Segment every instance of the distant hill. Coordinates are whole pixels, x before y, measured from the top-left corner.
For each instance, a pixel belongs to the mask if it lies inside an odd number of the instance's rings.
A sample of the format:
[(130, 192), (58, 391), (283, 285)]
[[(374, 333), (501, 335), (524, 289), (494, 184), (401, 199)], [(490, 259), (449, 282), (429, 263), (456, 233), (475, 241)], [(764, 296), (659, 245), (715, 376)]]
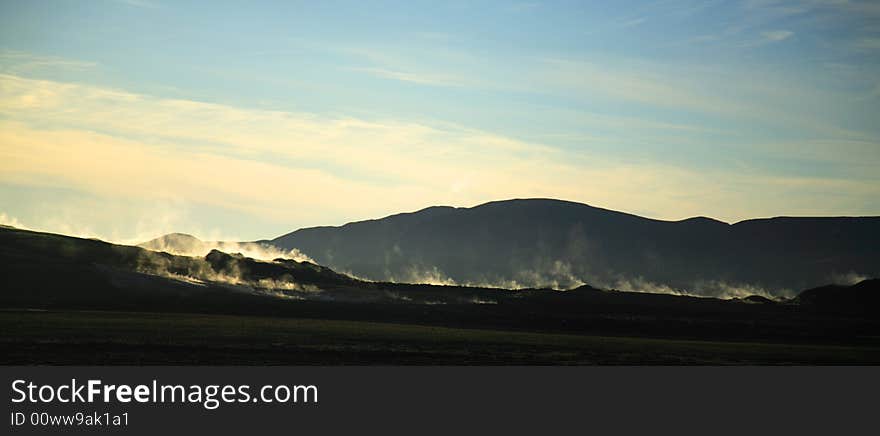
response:
[[(232, 255), (213, 250), (204, 257), (175, 255), (139, 247), (113, 244), (98, 240), (0, 227), (0, 270), (4, 291), (0, 295), (0, 305), (39, 307), (53, 306), (143, 308), (158, 304), (164, 308), (181, 304), (183, 300), (195, 302), (197, 306), (216, 302), (220, 307), (233, 306), (243, 301), (277, 300), (278, 289), (295, 293), (330, 284), (354, 281), (330, 270), (313, 264), (280, 258), (275, 262), (261, 262), (238, 254)], [(179, 241), (198, 241), (184, 235)]]
[(203, 252), (208, 253), (217, 242), (209, 243), (202, 241), (194, 236), (182, 233), (171, 233), (137, 245), (137, 246), (156, 251), (163, 251), (176, 254), (205, 251)]
[(811, 308), (817, 311), (828, 312), (856, 313), (877, 318), (880, 313), (880, 279), (864, 280), (852, 286), (828, 285), (803, 291), (797, 297), (795, 301), (803, 306)]
[(264, 260), (272, 260), (278, 258), (283, 258), (301, 261), (311, 261), (309, 257), (294, 249), (282, 249), (265, 242), (241, 242), (219, 241), (203, 241), (192, 235), (181, 233), (171, 233), (137, 245), (150, 250), (185, 256), (196, 256), (201, 257), (206, 255), (213, 250), (218, 250), (229, 253), (240, 253), (248, 257)]
[(270, 241), (273, 245), (285, 249), (297, 248), (323, 266), (373, 280), (494, 285), (509, 287), (541, 287), (571, 288), (586, 283), (608, 288), (721, 296), (744, 297), (751, 294), (795, 296), (795, 291), (835, 282), (853, 283), (864, 277), (880, 277), (880, 217), (775, 218), (747, 220), (732, 225), (703, 216), (679, 221), (662, 221), (566, 201), (546, 199), (521, 199), (492, 202), (470, 208), (433, 207), (412, 213), (399, 214), (380, 219), (350, 223), (339, 227), (317, 227), (298, 230)]
[[(132, 246), (112, 244), (99, 240), (0, 227), (0, 276), (3, 286), (0, 295), (0, 307), (63, 308), (93, 308), (182, 310), (235, 311), (251, 306), (285, 307), (285, 303), (302, 300), (351, 303), (424, 304), (470, 304), (514, 295), (508, 290), (476, 288), (365, 282), (310, 262), (281, 258), (266, 261), (213, 249), (204, 256), (183, 256)], [(200, 242), (194, 237), (183, 235), (169, 239), (189, 243)]]
[(867, 281), (851, 287), (827, 287), (804, 292), (798, 299), (775, 301), (752, 297), (727, 300), (671, 295), (605, 290), (586, 285), (564, 292), (542, 289), (505, 290), (473, 287), (364, 282), (312, 263), (283, 259), (264, 261), (214, 250), (203, 257), (187, 257), (88, 239), (14, 229), (1, 228), (0, 241), (0, 311), (43, 310), (95, 310), (263, 315), (323, 319), (366, 320), (390, 323), (410, 323), (463, 328), (483, 328), (646, 337), (827, 343), (853, 343), (878, 337), (878, 281)]

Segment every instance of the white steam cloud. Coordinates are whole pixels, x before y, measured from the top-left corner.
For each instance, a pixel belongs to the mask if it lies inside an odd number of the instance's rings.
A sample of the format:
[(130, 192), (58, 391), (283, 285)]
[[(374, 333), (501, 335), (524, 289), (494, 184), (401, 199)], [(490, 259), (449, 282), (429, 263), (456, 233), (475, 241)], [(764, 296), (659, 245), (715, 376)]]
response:
[(721, 280), (700, 280), (693, 283), (685, 289), (674, 287), (667, 284), (654, 282), (641, 277), (621, 277), (610, 283), (599, 286), (625, 291), (652, 293), (698, 297), (707, 297), (723, 299), (730, 299), (743, 298), (756, 295), (775, 300), (794, 296), (795, 292), (788, 289), (779, 289), (772, 292), (760, 286), (744, 283), (731, 283)]
[(640, 276), (638, 277), (630, 278), (622, 277), (617, 279), (610, 287), (618, 290), (635, 292), (652, 293), (676, 295), (692, 295), (685, 291), (677, 289), (667, 285), (653, 282), (645, 279)]
[(284, 276), (277, 280), (273, 279), (247, 280), (234, 262), (226, 266), (222, 272), (217, 271), (202, 257), (190, 257), (185, 260), (182, 267), (179, 260), (175, 261), (154, 251), (145, 250), (139, 255), (136, 271), (144, 274), (155, 275), (198, 286), (206, 286), (210, 284), (219, 284), (240, 291), (284, 298), (302, 299), (304, 294), (316, 294), (323, 291), (314, 285), (297, 283), (290, 276)]
[(528, 268), (520, 269), (513, 278), (497, 277), (457, 281), (436, 266), (425, 266), (421, 267), (413, 265), (406, 268), (402, 274), (392, 274), (386, 270), (387, 280), (394, 283), (404, 283), (449, 286), (460, 286), (514, 290), (530, 288), (546, 288), (558, 290), (568, 290), (585, 284), (585, 281), (573, 273), (571, 264), (560, 260), (544, 260)]
[[(600, 279), (584, 280), (574, 273), (570, 264), (559, 260), (543, 262), (544, 270), (538, 267), (520, 270), (514, 278), (500, 278), (481, 280), (457, 281), (435, 266), (429, 267), (409, 267), (403, 275), (389, 277), (391, 282), (421, 284), (491, 288), (514, 290), (530, 288), (547, 288), (564, 291), (588, 284), (602, 288), (624, 291), (725, 299), (737, 299), (755, 295), (775, 300), (792, 297), (797, 293), (790, 289), (776, 289), (770, 290), (754, 284), (746, 283), (733, 283), (722, 280), (698, 280), (683, 288), (649, 280), (641, 276), (629, 277), (621, 275), (609, 281)], [(836, 283), (854, 284), (866, 278), (853, 272), (848, 274), (837, 276)]]
[(139, 245), (140, 247), (171, 254), (194, 257), (204, 257), (211, 251), (215, 249), (226, 253), (238, 253), (250, 258), (269, 261), (280, 258), (294, 260), (300, 262), (306, 261), (312, 263), (316, 263), (313, 259), (295, 248), (286, 250), (267, 244), (254, 242), (203, 241), (190, 235), (178, 234), (171, 234)]
[(863, 281), (869, 279), (869, 277), (865, 275), (852, 271), (841, 274), (832, 274), (830, 279), (832, 284), (843, 285), (851, 286)]
[(30, 230), (30, 229), (14, 217), (6, 214), (7, 213), (0, 212), (0, 226), (12, 227), (24, 230)]

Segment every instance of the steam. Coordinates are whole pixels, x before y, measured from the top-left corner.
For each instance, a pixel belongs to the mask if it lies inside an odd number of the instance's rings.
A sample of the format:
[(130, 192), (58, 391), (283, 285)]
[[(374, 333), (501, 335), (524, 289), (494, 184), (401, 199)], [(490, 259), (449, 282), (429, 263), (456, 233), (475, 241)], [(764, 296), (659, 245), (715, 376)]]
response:
[(483, 305), (487, 304), (491, 305), (499, 303), (495, 300), (483, 299), (477, 297), (473, 297), (469, 299), (468, 298), (467, 302), (473, 304), (479, 304)]
[(413, 300), (412, 298), (408, 296), (395, 291), (386, 291), (385, 295), (389, 298), (400, 301), (407, 302), (412, 302)]
[(24, 230), (31, 230), (17, 219), (15, 217), (5, 214), (7, 213), (0, 212), (0, 226), (12, 227)]
[[(540, 256), (533, 263), (508, 276), (488, 276), (457, 280), (437, 266), (412, 265), (396, 276), (386, 271), (387, 280), (391, 282), (448, 286), (460, 286), (514, 290), (530, 288), (572, 289), (587, 283), (602, 288), (625, 291), (726, 299), (741, 298), (755, 295), (773, 299), (794, 297), (797, 291), (789, 289), (768, 289), (752, 283), (741, 283), (712, 279), (706, 279), (675, 285), (654, 281), (644, 277), (607, 274), (587, 274), (588, 266), (578, 263), (574, 265), (563, 260)], [(295, 248), (287, 250), (266, 243), (248, 242), (202, 241), (189, 235), (173, 234), (139, 245), (146, 249), (138, 259), (136, 271), (164, 277), (195, 286), (217, 284), (243, 291), (286, 298), (311, 298), (322, 294), (320, 298), (332, 298), (321, 289), (313, 285), (299, 283), (288, 276), (273, 279), (247, 280), (234, 264), (218, 273), (204, 258), (211, 250), (240, 254), (253, 259), (270, 262), (277, 258), (318, 264), (313, 259)], [(869, 278), (855, 271), (829, 275), (828, 282), (841, 285), (853, 285)], [(12, 215), (0, 212), (0, 225), (26, 230), (32, 230)], [(393, 291), (384, 291), (384, 298), (405, 302), (413, 302), (413, 297)], [(460, 301), (475, 304), (494, 304), (498, 302), (475, 297)], [(349, 270), (342, 273), (365, 282), (371, 281), (357, 276)], [(420, 304), (447, 304), (443, 301), (425, 301)], [(182, 256), (185, 260), (170, 257), (159, 252)], [(395, 246), (396, 255), (401, 255), (400, 248)]]
[(573, 272), (570, 264), (560, 260), (543, 260), (527, 267), (518, 268), (512, 276), (498, 275), (478, 278), (464, 282), (466, 286), (472, 286), (490, 288), (496, 288), (512, 290), (527, 289), (550, 289), (564, 291), (584, 285), (586, 281)]
[[(587, 284), (607, 289), (614, 289), (624, 291), (725, 299), (739, 299), (754, 295), (776, 300), (793, 297), (797, 292), (790, 289), (768, 289), (755, 284), (730, 282), (722, 280), (696, 280), (682, 287), (650, 280), (642, 276), (613, 275), (611, 279), (605, 279), (603, 275), (589, 276), (588, 280), (583, 278), (587, 274), (579, 275), (570, 263), (556, 259), (540, 259), (528, 268), (521, 269), (515, 273), (513, 277), (500, 277), (463, 281), (459, 281), (446, 274), (438, 266), (420, 267), (410, 266), (403, 275), (392, 276), (390, 281), (421, 284), (462, 286), (514, 290), (532, 288), (546, 288), (558, 290), (569, 290)], [(836, 276), (836, 282), (854, 284), (866, 278), (854, 273)]]
[(831, 284), (841, 285), (845, 285), (849, 286), (854, 285), (863, 281), (869, 279), (869, 277), (862, 274), (857, 273), (853, 271), (848, 272), (843, 274), (832, 274), (831, 279)]
[[(333, 270), (339, 273), (352, 278), (359, 281), (372, 283), (377, 281), (375, 280), (369, 279), (355, 274), (348, 269), (341, 269), (333, 268)], [(316, 264), (318, 262), (311, 262)]]
[(639, 277), (631, 278), (622, 277), (617, 279), (610, 287), (614, 289), (619, 289), (625, 291), (649, 293), (667, 294), (672, 295), (693, 295), (683, 290), (680, 290), (664, 284), (657, 283), (647, 280), (640, 276)]
[(652, 293), (696, 297), (706, 297), (724, 299), (737, 299), (755, 295), (774, 300), (793, 297), (796, 293), (788, 289), (779, 289), (772, 292), (762, 287), (751, 284), (741, 283), (731, 283), (721, 280), (701, 280), (693, 283), (685, 289), (675, 287), (665, 284), (655, 282), (639, 277), (619, 277), (609, 285), (603, 286), (624, 291)]
[(570, 263), (560, 260), (551, 260), (553, 261), (543, 262), (533, 269), (529, 269), (519, 270), (513, 280), (520, 287), (549, 288), (559, 290), (564, 290), (574, 288), (586, 284), (583, 280), (572, 272), (572, 267)]
[(322, 291), (316, 286), (308, 284), (302, 284), (291, 281), (282, 281), (270, 279), (262, 279), (256, 282), (256, 284), (259, 288), (268, 289), (292, 291), (310, 293), (317, 293)]
[(220, 272), (216, 271), (207, 260), (201, 257), (171, 257), (155, 251), (143, 250), (138, 257), (135, 270), (140, 273), (159, 276), (196, 286), (219, 285), (238, 291), (282, 298), (305, 299), (304, 294), (317, 294), (323, 291), (314, 285), (296, 283), (290, 276), (285, 276), (278, 280), (270, 279), (246, 280), (236, 264), (232, 264)]
[(796, 295), (795, 291), (788, 289), (778, 289), (770, 290), (753, 284), (743, 283), (731, 283), (721, 280), (705, 280), (694, 283), (693, 290), (698, 294), (704, 296), (710, 296), (723, 299), (742, 298), (750, 296), (761, 296), (773, 300), (777, 300), (781, 298), (789, 298)]
[(422, 284), (448, 286), (457, 286), (460, 284), (441, 271), (438, 267), (434, 266), (429, 268), (420, 268), (413, 265), (406, 269), (402, 275), (397, 276), (391, 275), (388, 280), (393, 283), (401, 283)]
[(259, 260), (269, 261), (280, 258), (294, 260), (300, 262), (306, 261), (312, 263), (316, 263), (313, 259), (295, 248), (284, 250), (269, 244), (253, 242), (203, 241), (188, 235), (173, 234), (139, 245), (150, 250), (164, 252), (177, 255), (195, 257), (204, 257), (214, 249), (227, 253), (238, 253), (244, 256)]
[(483, 278), (475, 280), (459, 281), (446, 274), (438, 266), (422, 267), (411, 265), (402, 274), (394, 275), (387, 272), (388, 281), (396, 283), (404, 283), (449, 286), (460, 286), (514, 290), (529, 288), (548, 288), (558, 290), (566, 290), (586, 284), (583, 280), (573, 273), (571, 264), (560, 260), (549, 260), (537, 263), (532, 268), (520, 269), (513, 278), (496, 277), (492, 278)]
[[(205, 242), (191, 238), (169, 241), (162, 239), (164, 245), (149, 243), (152, 249), (187, 256), (200, 256), (193, 258), (195, 267), (185, 274), (171, 270), (161, 260), (149, 262), (150, 266), (142, 272), (150, 272), (190, 283), (215, 282), (263, 292), (270, 290), (281, 293), (314, 294), (323, 292), (315, 286), (298, 284), (292, 280), (272, 280), (264, 279), (257, 282), (249, 282), (243, 279), (238, 271), (217, 272), (201, 257), (212, 249), (228, 252), (239, 252), (246, 256), (266, 261), (281, 258), (314, 262), (296, 249), (284, 251), (269, 245), (257, 243)], [(422, 284), (444, 286), (460, 286), (514, 290), (530, 288), (547, 288), (559, 290), (569, 290), (583, 285), (587, 282), (579, 277), (569, 263), (559, 260), (546, 260), (536, 263), (534, 267), (518, 271), (514, 277), (466, 281), (457, 281), (436, 266), (424, 267), (410, 266), (401, 274), (388, 276), (391, 283)], [(728, 282), (723, 280), (698, 280), (683, 288), (637, 276), (633, 277), (619, 275), (612, 280), (592, 279), (591, 284), (599, 287), (624, 291), (726, 299), (737, 299), (755, 295), (771, 299), (793, 297), (795, 292), (788, 289), (769, 290), (753, 284)], [(856, 283), (866, 278), (853, 272), (834, 277), (836, 281), (849, 284)], [(403, 302), (413, 302), (412, 297), (393, 291), (385, 291), (384, 297)], [(473, 304), (495, 304), (498, 302), (476, 298), (471, 298), (461, 301)]]

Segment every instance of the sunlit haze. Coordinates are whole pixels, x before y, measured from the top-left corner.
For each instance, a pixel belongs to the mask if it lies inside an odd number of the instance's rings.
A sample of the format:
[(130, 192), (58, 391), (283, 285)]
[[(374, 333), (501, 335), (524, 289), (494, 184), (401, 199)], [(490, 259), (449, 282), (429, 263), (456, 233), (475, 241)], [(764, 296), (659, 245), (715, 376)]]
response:
[(470, 206), (498, 199), (540, 197), (565, 199), (665, 220), (704, 215), (731, 222), (755, 217), (821, 215), (880, 215), (880, 2), (846, 0), (626, 2), (329, 2), (39, 1), (0, 2), (0, 222), (17, 226), (136, 243), (171, 231), (191, 233), (207, 240), (271, 238), (305, 226), (334, 225), (437, 205)]

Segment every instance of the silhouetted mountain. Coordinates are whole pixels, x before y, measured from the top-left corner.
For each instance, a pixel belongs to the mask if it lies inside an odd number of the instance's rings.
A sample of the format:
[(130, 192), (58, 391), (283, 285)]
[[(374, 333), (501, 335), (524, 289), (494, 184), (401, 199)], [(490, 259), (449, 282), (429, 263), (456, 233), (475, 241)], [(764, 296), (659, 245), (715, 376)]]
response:
[(183, 233), (171, 233), (137, 245), (137, 246), (156, 251), (163, 251), (171, 253), (194, 251), (210, 251), (214, 244), (205, 242), (191, 235)]
[(2, 228), (0, 234), (0, 309), (91, 310), (233, 314), (410, 323), (441, 326), (602, 335), (720, 340), (784, 341), (794, 343), (861, 343), (877, 337), (880, 326), (875, 310), (862, 312), (836, 309), (840, 295), (863, 302), (861, 286), (876, 286), (876, 281), (854, 287), (854, 293), (832, 293), (829, 298), (823, 290), (806, 292), (797, 300), (776, 303), (750, 304), (735, 300), (604, 290), (586, 285), (564, 292), (542, 289), (506, 290), (470, 287), (364, 282), (315, 264), (284, 259), (261, 261), (235, 254), (213, 251), (203, 258), (179, 256), (105, 242), (30, 231)]
[(182, 233), (172, 233), (137, 245), (140, 247), (156, 251), (179, 255), (203, 257), (213, 250), (217, 250), (229, 253), (240, 253), (247, 256), (263, 260), (272, 260), (278, 258), (284, 258), (298, 260), (310, 260), (297, 250), (284, 250), (270, 244), (266, 241), (246, 242), (216, 241), (203, 241), (191, 235)]
[[(175, 255), (132, 246), (118, 245), (96, 240), (0, 227), (0, 269), (3, 273), (5, 291), (0, 297), (0, 301), (17, 301), (43, 304), (62, 301), (73, 304), (127, 305), (139, 301), (175, 300), (182, 298), (210, 299), (228, 294), (259, 296), (277, 296), (279, 289), (294, 294), (305, 290), (307, 286), (324, 287), (336, 284), (351, 284), (355, 280), (314, 264), (279, 258), (273, 262), (262, 262), (239, 255), (231, 255), (213, 250), (205, 258)], [(181, 234), (177, 239), (190, 244), (197, 239)]]
[(283, 259), (277, 259), (272, 262), (263, 262), (237, 254), (230, 254), (215, 250), (211, 250), (205, 259), (216, 273), (228, 276), (233, 276), (245, 282), (258, 282), (262, 280), (271, 280), (277, 283), (299, 283), (319, 285), (344, 284), (355, 284), (359, 282), (347, 276), (339, 274), (328, 268), (307, 262), (300, 262)]
[(863, 280), (852, 286), (829, 285), (802, 291), (795, 300), (800, 304), (818, 311), (829, 312), (843, 312), (874, 316), (880, 315), (880, 279)]
[(271, 241), (276, 247), (297, 248), (324, 266), (373, 280), (442, 282), (451, 280), (460, 284), (482, 284), (515, 287), (550, 286), (567, 289), (585, 282), (610, 288), (665, 292), (681, 290), (703, 295), (743, 296), (759, 293), (793, 296), (794, 291), (859, 276), (880, 277), (880, 217), (776, 218), (748, 220), (731, 225), (705, 217), (674, 221), (655, 220), (572, 202), (544, 199), (494, 201), (471, 208), (433, 207), (413, 213), (404, 213), (380, 219), (350, 223), (340, 227), (320, 227), (301, 229)]
[(245, 301), (249, 304), (267, 304), (262, 297), (271, 297), (271, 304), (278, 304), (287, 299), (330, 301), (353, 303), (466, 304), (512, 296), (510, 291), (494, 289), (365, 282), (306, 261), (278, 258), (271, 261), (261, 261), (237, 253), (229, 254), (213, 249), (204, 257), (181, 256), (130, 246), (112, 244), (98, 240), (0, 227), (0, 268), (5, 286), (0, 296), (0, 306), (23, 307), (73, 307), (130, 308), (141, 305), (158, 306), (166, 310), (186, 300), (189, 307), (222, 307), (227, 304), (226, 310), (234, 310)]
[(748, 303), (757, 304), (778, 304), (778, 302), (774, 300), (762, 296), (756, 295), (751, 295), (738, 300)]

